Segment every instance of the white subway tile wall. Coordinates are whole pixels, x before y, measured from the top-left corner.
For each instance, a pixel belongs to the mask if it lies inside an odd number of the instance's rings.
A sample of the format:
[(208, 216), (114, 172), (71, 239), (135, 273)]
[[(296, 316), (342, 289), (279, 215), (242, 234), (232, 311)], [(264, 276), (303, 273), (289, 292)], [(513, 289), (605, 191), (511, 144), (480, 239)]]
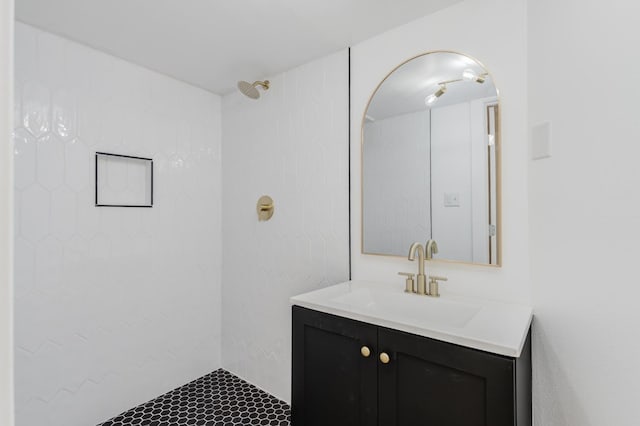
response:
[[(16, 24), (16, 113), (14, 143), (16, 167), (16, 371), (17, 425), (85, 426), (97, 423), (220, 367), (221, 156), (220, 97), (20, 23)], [(154, 158), (154, 208), (95, 208), (94, 151), (103, 151)]]
[[(349, 256), (348, 227), (348, 52), (344, 50), (270, 78), (271, 88), (256, 101), (235, 93), (223, 97), (223, 224), (223, 367), (285, 401), (290, 399), (291, 313), (289, 298), (294, 295), (347, 280)], [(255, 205), (260, 195), (269, 195), (274, 199), (275, 211), (271, 221), (258, 222)]]

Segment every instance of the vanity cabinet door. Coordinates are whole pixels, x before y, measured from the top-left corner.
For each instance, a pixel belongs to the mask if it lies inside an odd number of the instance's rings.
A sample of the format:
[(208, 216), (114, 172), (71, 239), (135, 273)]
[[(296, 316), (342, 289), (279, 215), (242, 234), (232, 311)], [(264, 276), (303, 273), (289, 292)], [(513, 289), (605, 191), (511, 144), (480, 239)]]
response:
[[(348, 319), (293, 306), (292, 358), (292, 426), (377, 426), (377, 327)], [(361, 352), (363, 345), (369, 349), (370, 354), (367, 358)]]
[(387, 364), (379, 363), (379, 424), (386, 426), (516, 426), (514, 379), (515, 363), (514, 359), (379, 327), (378, 342), (380, 352), (388, 353), (390, 360)]

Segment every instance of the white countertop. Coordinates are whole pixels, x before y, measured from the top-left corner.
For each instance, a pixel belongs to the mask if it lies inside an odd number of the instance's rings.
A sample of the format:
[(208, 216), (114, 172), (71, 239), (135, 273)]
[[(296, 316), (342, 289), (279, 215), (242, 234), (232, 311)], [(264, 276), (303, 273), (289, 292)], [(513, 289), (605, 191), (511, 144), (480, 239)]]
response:
[(349, 281), (337, 285), (292, 297), (290, 301), (295, 305), (364, 322), (481, 350), (511, 357), (519, 357), (521, 353), (532, 319), (532, 309), (527, 306), (457, 296), (443, 295), (439, 298), (434, 298), (405, 293), (399, 285), (366, 281)]

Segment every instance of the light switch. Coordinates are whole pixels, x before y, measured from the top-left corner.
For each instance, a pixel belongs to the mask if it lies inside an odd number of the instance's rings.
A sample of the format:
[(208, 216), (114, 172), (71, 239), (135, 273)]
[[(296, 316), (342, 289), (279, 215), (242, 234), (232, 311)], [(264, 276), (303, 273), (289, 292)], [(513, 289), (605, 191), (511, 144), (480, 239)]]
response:
[(551, 157), (551, 122), (544, 122), (532, 127), (531, 132), (531, 154), (532, 160), (537, 160)]
[(457, 193), (445, 193), (444, 196), (444, 206), (447, 207), (459, 207), (460, 205), (459, 194)]

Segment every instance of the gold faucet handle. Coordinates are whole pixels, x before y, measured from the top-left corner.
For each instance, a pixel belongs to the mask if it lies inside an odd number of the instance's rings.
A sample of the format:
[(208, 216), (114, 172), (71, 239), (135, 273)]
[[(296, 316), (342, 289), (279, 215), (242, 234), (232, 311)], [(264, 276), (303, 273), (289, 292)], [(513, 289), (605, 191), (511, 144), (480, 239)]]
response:
[(433, 260), (433, 255), (438, 253), (438, 246), (436, 241), (432, 239), (430, 239), (426, 242), (425, 247), (425, 256), (426, 260)]
[(402, 272), (398, 272), (398, 276), (399, 275), (407, 277), (406, 280), (406, 285), (405, 292), (410, 293), (415, 293), (414, 284), (414, 278), (415, 274), (411, 273)]
[(448, 281), (448, 278), (444, 277), (436, 276), (429, 276), (429, 288), (428, 295), (432, 297), (440, 297), (439, 290), (439, 285), (438, 281)]

